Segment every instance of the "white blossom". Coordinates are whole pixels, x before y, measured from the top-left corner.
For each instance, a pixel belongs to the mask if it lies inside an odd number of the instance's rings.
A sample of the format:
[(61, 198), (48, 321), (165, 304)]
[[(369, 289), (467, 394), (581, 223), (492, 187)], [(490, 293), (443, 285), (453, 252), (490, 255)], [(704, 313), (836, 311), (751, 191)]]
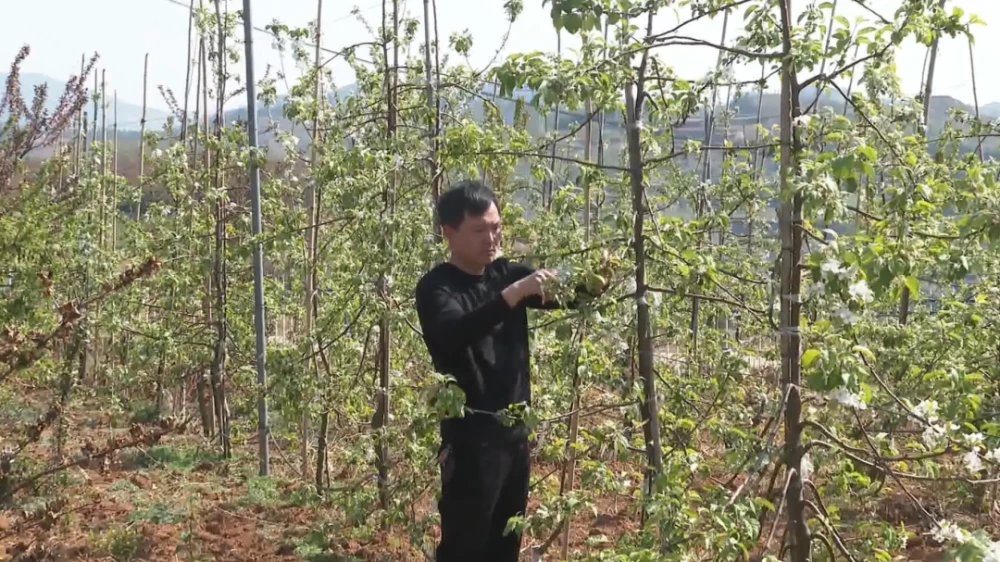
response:
[(859, 320), (859, 316), (844, 305), (837, 310), (835, 314), (846, 324), (853, 324)]
[(858, 275), (860, 269), (855, 265), (853, 264), (848, 267), (841, 270), (841, 272), (837, 275), (843, 280), (852, 279)]
[(935, 424), (927, 427), (922, 435), (922, 440), (924, 444), (930, 448), (935, 448), (944, 442), (946, 434), (945, 427)]
[(835, 258), (831, 257), (822, 263), (820, 268), (822, 273), (825, 275), (837, 275), (841, 274), (844, 270), (842, 264)]
[(938, 528), (932, 534), (932, 538), (937, 542), (943, 545), (953, 543), (963, 544), (971, 538), (971, 534), (967, 531), (948, 521), (942, 521), (938, 523)]
[(1000, 541), (995, 541), (990, 544), (987, 548), (984, 554), (983, 562), (1000, 562)]
[(967, 471), (971, 473), (977, 473), (983, 469), (983, 464), (981, 459), (976, 451), (971, 451), (963, 455), (962, 459)]
[(984, 441), (984, 434), (977, 432), (976, 433), (968, 434), (964, 436), (964, 441), (967, 446), (974, 449), (978, 449), (980, 445), (982, 445)]
[(811, 456), (807, 453), (801, 457), (801, 464), (800, 468), (801, 478), (804, 480), (809, 480), (814, 471), (814, 466), (811, 460)]
[(806, 293), (807, 297), (814, 297), (820, 295), (824, 293), (826, 288), (825, 283), (821, 281), (818, 281), (811, 284), (808, 288)]
[(863, 279), (854, 283), (849, 286), (849, 292), (851, 296), (865, 303), (871, 303), (874, 299), (874, 295), (867, 282)]
[(162, 157), (164, 152), (160, 149), (155, 149), (152, 154), (152, 155), (154, 159), (158, 159)]
[(631, 277), (626, 280), (626, 290), (630, 293), (635, 293), (637, 290), (637, 286), (636, 281), (634, 277)]
[(933, 424), (938, 421), (938, 403), (934, 400), (924, 400), (917, 405), (914, 409), (914, 413), (925, 419), (928, 422)]
[(1000, 447), (989, 452), (985, 454), (986, 459), (990, 460), (994, 462), (1000, 463)]
[(687, 458), (689, 470), (692, 472), (698, 471), (700, 456), (696, 453), (693, 452), (688, 454)]
[(843, 388), (838, 388), (829, 393), (829, 398), (834, 401), (848, 408), (859, 410), (865, 410), (867, 406), (862, 399), (860, 395), (851, 392)]

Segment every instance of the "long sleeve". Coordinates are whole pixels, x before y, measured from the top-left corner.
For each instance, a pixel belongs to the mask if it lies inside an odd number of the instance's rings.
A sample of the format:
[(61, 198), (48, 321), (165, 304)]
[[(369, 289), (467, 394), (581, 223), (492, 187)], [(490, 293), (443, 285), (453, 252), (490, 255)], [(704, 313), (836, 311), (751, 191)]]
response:
[(439, 354), (446, 355), (463, 348), (487, 335), (495, 326), (505, 319), (511, 308), (500, 294), (472, 310), (466, 312), (445, 288), (421, 286), (416, 291), (416, 303), (418, 315), (425, 339), (435, 355)]
[[(582, 293), (587, 294), (586, 288), (581, 285), (575, 288), (577, 297), (571, 301), (564, 303), (554, 300), (548, 300), (543, 302), (540, 296), (535, 295), (527, 298), (522, 301), (523, 305), (529, 308), (545, 310), (572, 309), (576, 309), (579, 303), (579, 295)], [(509, 262), (508, 269), (509, 279), (511, 283), (515, 282), (528, 276), (535, 272), (535, 269), (526, 265), (514, 262)]]

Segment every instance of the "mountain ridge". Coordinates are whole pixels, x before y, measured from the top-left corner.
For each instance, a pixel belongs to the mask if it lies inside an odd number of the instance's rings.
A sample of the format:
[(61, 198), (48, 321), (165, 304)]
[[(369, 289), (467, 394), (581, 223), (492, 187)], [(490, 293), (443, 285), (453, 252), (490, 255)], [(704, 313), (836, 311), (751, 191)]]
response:
[[(734, 110), (727, 127), (717, 131), (718, 138), (726, 138), (738, 144), (752, 134), (759, 110), (763, 127), (771, 127), (778, 122), (780, 99), (777, 93), (763, 91), (762, 100), (758, 91), (751, 91), (729, 101), (728, 107)], [(273, 131), (273, 127), (297, 136), (300, 148), (308, 148), (309, 136), (306, 130), (285, 117), (284, 108), (289, 96), (283, 94), (278, 96), (274, 106), (266, 107), (261, 103), (256, 104), (260, 123), (260, 145), (276, 156), (283, 148)], [(473, 118), (481, 122), (485, 111), (485, 99), (496, 105), (506, 122), (512, 122), (518, 99), (529, 103), (534, 94), (530, 89), (519, 89), (510, 98), (495, 96), (492, 84), (487, 84), (476, 98), (469, 100)], [(47, 83), (49, 91), (45, 109), (54, 110), (67, 83), (39, 73), (22, 73), (20, 87), (26, 100), (33, 99), (35, 86)], [(120, 137), (125, 140), (137, 137), (142, 113), (141, 105), (118, 99), (118, 127)], [(960, 109), (974, 115), (975, 108), (951, 96), (939, 95), (931, 97), (931, 132), (940, 130), (950, 109)], [(816, 97), (816, 88), (809, 88), (800, 95), (804, 105), (810, 105), (817, 99), (819, 107), (829, 107), (838, 112), (843, 112), (845, 103), (839, 94), (828, 90)], [(703, 110), (689, 118), (676, 129), (676, 140), (704, 140), (705, 134)], [(529, 105), (528, 129), (535, 136), (541, 136), (554, 128), (554, 112), (543, 113)], [(620, 142), (621, 116), (616, 112), (606, 115), (605, 139), (613, 150)], [(582, 111), (568, 111), (564, 109), (560, 113), (559, 131), (566, 132), (580, 125), (586, 117)], [(147, 130), (157, 130), (169, 118), (170, 112), (147, 107)], [(345, 99), (357, 93), (357, 84), (352, 83), (328, 93), (329, 102)], [(983, 119), (1000, 119), (1000, 101), (980, 105), (979, 112)], [(225, 110), (224, 117), (226, 124), (246, 120), (247, 105)], [(989, 139), (986, 144), (987, 151), (992, 153), (1000, 149), (1000, 144)], [(113, 125), (113, 107), (108, 107), (108, 127)], [(718, 111), (727, 105), (724, 100), (716, 106)], [(6, 81), (7, 73), (0, 73), (0, 80)], [(84, 110), (93, 110), (90, 101)], [(847, 116), (854, 116), (848, 107)], [(580, 144), (571, 140), (570, 145)]]
[[(30, 104), (34, 97), (35, 87), (45, 84), (48, 88), (48, 94), (44, 108), (51, 113), (57, 108), (59, 100), (66, 88), (67, 82), (44, 74), (23, 72), (20, 75), (20, 91), (26, 102)], [(143, 106), (120, 99), (117, 101), (118, 127), (120, 131), (140, 130)], [(165, 121), (171, 113), (167, 111), (147, 106), (146, 112), (147, 128), (153, 123)], [(113, 126), (114, 104), (113, 92), (109, 92), (106, 109), (108, 127)], [(5, 85), (9, 76), (9, 72), (0, 72), (0, 83)], [(90, 98), (83, 109), (89, 114), (93, 109), (93, 103)]]

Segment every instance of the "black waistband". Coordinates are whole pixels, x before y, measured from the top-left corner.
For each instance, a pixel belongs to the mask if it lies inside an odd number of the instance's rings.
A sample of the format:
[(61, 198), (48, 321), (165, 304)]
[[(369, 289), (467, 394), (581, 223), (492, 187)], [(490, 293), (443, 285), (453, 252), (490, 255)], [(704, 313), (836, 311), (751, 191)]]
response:
[(520, 420), (515, 421), (511, 426), (504, 425), (496, 416), (482, 413), (467, 413), (463, 418), (449, 418), (442, 421), (440, 427), (442, 443), (446, 443), (458, 440), (483, 440), (509, 442), (527, 439), (530, 432), (529, 428)]

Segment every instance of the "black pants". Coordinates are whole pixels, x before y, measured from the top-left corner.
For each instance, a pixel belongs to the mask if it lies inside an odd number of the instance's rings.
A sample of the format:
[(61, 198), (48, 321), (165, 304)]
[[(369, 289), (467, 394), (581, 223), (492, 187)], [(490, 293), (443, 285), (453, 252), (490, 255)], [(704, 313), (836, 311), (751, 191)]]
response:
[(510, 516), (524, 516), (529, 488), (530, 458), (527, 439), (522, 438), (498, 441), (467, 438), (456, 438), (443, 442), (441, 454), (442, 495), (438, 505), (441, 519), (441, 541), (436, 552), (436, 562), (517, 562), (521, 544), (521, 534), (516, 531), (503, 535)]

